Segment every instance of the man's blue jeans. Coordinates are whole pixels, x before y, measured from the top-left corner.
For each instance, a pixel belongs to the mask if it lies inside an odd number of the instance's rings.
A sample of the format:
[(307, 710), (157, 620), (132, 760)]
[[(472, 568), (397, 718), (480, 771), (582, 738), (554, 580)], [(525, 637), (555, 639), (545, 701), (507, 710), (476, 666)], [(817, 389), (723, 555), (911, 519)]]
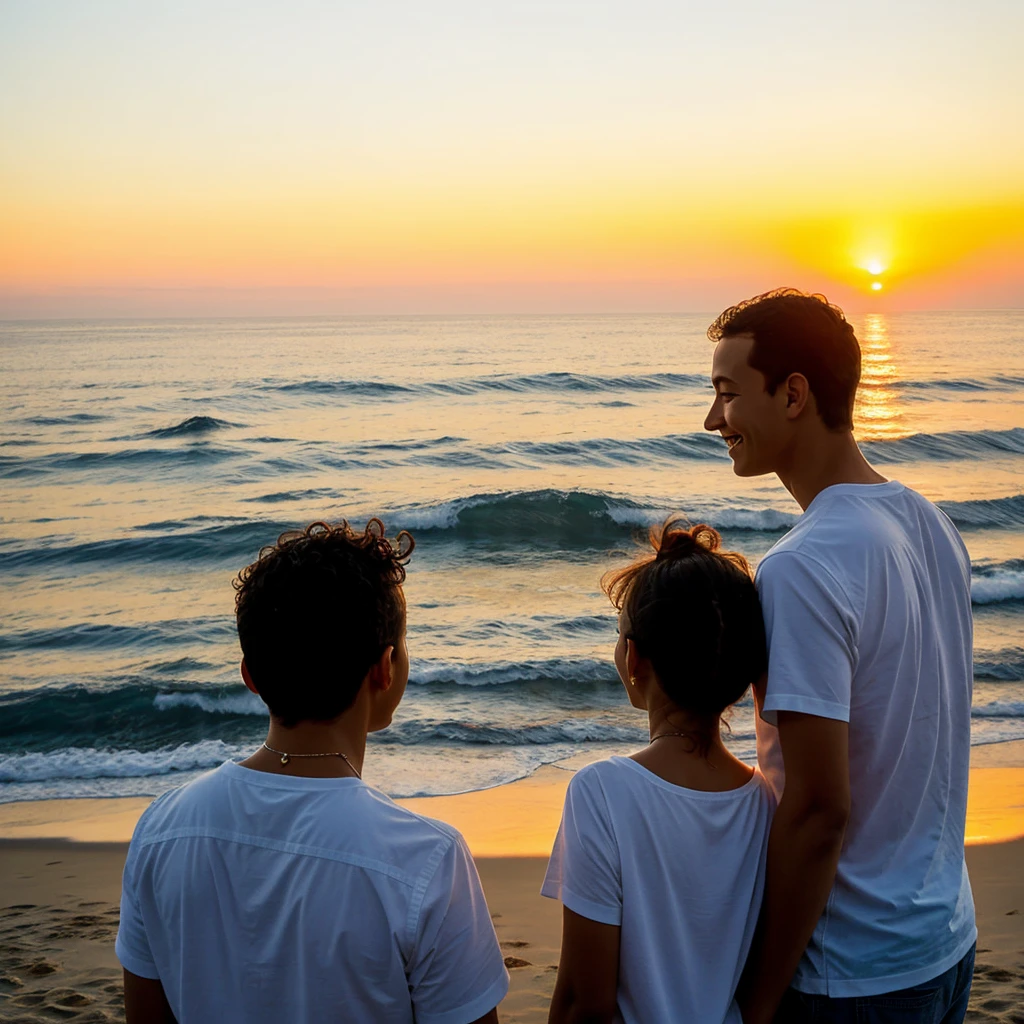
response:
[(960, 962), (941, 975), (923, 984), (902, 990), (866, 997), (834, 998), (803, 993), (791, 988), (787, 993), (775, 1018), (776, 1024), (962, 1024), (967, 1010), (975, 958), (975, 946)]

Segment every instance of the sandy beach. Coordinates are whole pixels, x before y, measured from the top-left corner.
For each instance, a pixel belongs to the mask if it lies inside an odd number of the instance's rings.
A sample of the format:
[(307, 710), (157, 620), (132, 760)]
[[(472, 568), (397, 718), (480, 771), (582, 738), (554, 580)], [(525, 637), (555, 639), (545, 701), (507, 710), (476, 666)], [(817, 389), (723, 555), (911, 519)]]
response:
[[(0, 806), (0, 1020), (25, 1023), (58, 1020), (97, 1022), (123, 1020), (120, 969), (112, 949), (117, 926), (120, 877), (128, 836), (146, 800), (78, 800)], [(502, 1021), (533, 1024), (544, 1021), (557, 966), (561, 907), (539, 895), (547, 848), (558, 820), (568, 772), (546, 767), (523, 781), (489, 791), (403, 802), (414, 809), (450, 821), (464, 832), (475, 854), (513, 984), (501, 1008)], [(969, 1022), (1024, 1022), (1024, 837), (1024, 742), (976, 749), (973, 760), (968, 859), (978, 916), (979, 949)]]

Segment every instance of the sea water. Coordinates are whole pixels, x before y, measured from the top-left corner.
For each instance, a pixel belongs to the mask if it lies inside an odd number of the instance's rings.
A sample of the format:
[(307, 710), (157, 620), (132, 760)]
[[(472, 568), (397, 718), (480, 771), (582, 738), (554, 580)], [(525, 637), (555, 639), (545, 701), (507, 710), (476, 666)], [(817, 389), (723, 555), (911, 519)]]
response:
[[(411, 682), (392, 728), (370, 738), (365, 778), (395, 796), (455, 793), (512, 781), (547, 763), (569, 768), (644, 744), (644, 717), (629, 707), (611, 663), (616, 617), (598, 585), (603, 572), (632, 558), (644, 529), (673, 510), (712, 524), (755, 563), (797, 518), (800, 509), (774, 478), (737, 479), (722, 440), (701, 427), (711, 398), (708, 315), (359, 318), (0, 323), (0, 802), (58, 797), (154, 795), (230, 758), (246, 757), (265, 736), (266, 711), (239, 681), (231, 579), (282, 531), (316, 520), (383, 518), (389, 530), (409, 529), (417, 539), (407, 584)], [(856, 434), (877, 469), (935, 499), (959, 527), (971, 552), (976, 633), (973, 743), (986, 745), (1024, 736), (1024, 312), (871, 314), (854, 319), (865, 355)], [(754, 758), (753, 718), (749, 698), (731, 715), (729, 743), (741, 757)]]

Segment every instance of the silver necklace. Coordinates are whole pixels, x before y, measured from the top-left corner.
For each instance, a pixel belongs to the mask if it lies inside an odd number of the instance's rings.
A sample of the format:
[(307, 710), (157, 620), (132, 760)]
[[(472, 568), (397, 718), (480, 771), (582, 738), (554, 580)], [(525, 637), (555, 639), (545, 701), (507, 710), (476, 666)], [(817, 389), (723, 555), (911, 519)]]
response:
[(335, 752), (317, 753), (289, 753), (281, 751), (271, 747), (265, 741), (262, 746), (269, 751), (280, 756), (280, 764), (287, 765), (291, 758), (309, 758), (338, 757), (342, 758), (357, 778), (361, 780), (361, 773), (355, 767), (345, 753), (340, 751)]
[(682, 737), (690, 739), (693, 738), (692, 734), (684, 732), (665, 732), (667, 733), (662, 733), (651, 736), (649, 742), (653, 743), (655, 740), (670, 737)]

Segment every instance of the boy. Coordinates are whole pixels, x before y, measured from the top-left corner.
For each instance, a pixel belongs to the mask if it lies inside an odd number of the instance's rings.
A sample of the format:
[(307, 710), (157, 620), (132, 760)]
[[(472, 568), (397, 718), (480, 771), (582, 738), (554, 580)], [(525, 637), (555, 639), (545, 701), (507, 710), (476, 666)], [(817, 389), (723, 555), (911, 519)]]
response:
[(724, 312), (707, 332), (716, 345), (712, 380), (716, 394), (704, 427), (722, 434), (739, 477), (775, 473), (805, 511), (799, 523), (765, 557), (756, 573), (770, 652), (766, 687), (758, 696), (758, 758), (780, 799), (768, 846), (766, 891), (761, 933), (749, 960), (740, 1004), (746, 1024), (819, 1020), (868, 1022), (904, 1019), (956, 1024), (966, 1014), (976, 937), (973, 905), (963, 852), (969, 760), (972, 654), (970, 559), (953, 525), (937, 508), (909, 488), (880, 476), (866, 461), (853, 438), (853, 405), (860, 372), (860, 346), (842, 312), (821, 297), (784, 289), (753, 298)]
[(407, 686), (409, 664), (405, 641), (404, 565), (414, 545), (408, 533), (388, 542), (381, 521), (372, 518), (363, 532), (316, 522), (300, 533), (285, 534), (236, 578), (236, 610), (244, 682), (271, 710), (267, 741), (241, 764), (230, 762), (153, 802), (136, 827), (125, 867), (117, 951), (124, 969), (127, 1022), (318, 1022), (328, 1020), (430, 1024), (497, 1023), (496, 1007), (507, 991), (508, 978), (473, 861), (460, 833), (445, 824), (408, 812), (361, 781), (367, 733), (387, 728)]

